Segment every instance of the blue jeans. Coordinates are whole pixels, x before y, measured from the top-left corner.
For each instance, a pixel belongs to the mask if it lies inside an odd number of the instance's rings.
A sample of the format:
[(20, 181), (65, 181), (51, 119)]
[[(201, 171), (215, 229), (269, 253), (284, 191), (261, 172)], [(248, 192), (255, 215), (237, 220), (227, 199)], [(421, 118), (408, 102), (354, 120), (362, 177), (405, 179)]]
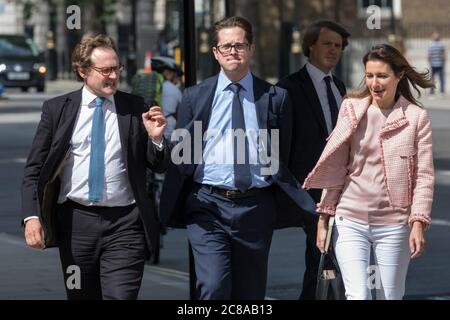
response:
[[(431, 68), (432, 76), (432, 81), (435, 81), (435, 74), (438, 74), (440, 83), (440, 92), (443, 93), (445, 92), (445, 71), (443, 66), (439, 67), (433, 67)], [(434, 88), (431, 88), (431, 94), (434, 94)]]

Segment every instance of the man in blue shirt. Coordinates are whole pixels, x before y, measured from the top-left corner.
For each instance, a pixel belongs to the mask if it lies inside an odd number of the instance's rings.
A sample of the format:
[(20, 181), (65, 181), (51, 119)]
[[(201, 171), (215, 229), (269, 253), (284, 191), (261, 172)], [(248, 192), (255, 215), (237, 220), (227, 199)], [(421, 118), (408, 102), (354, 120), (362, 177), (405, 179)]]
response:
[(221, 68), (219, 74), (185, 90), (179, 112), (175, 137), (178, 133), (184, 138), (172, 150), (172, 164), (168, 170), (161, 198), (161, 217), (163, 223), (175, 227), (186, 227), (189, 240), (192, 245), (197, 279), (197, 297), (201, 299), (264, 299), (266, 287), (268, 255), (274, 227), (289, 226), (283, 208), (276, 202), (280, 193), (287, 194), (306, 211), (302, 214), (313, 214), (315, 207), (311, 197), (299, 187), (297, 181), (287, 170), (284, 164), (289, 158), (291, 139), (291, 104), (285, 90), (271, 85), (251, 74), (249, 70), (250, 61), (254, 53), (252, 25), (241, 17), (231, 17), (215, 23), (213, 53)]
[[(430, 64), (432, 75), (432, 80), (434, 81), (436, 73), (439, 77), (440, 85), (440, 90), (442, 94), (445, 92), (445, 70), (446, 52), (445, 47), (441, 40), (440, 41), (440, 36), (438, 32), (433, 32), (432, 37), (433, 40), (430, 43), (428, 47), (428, 60)], [(434, 88), (431, 89), (431, 94), (434, 94)]]

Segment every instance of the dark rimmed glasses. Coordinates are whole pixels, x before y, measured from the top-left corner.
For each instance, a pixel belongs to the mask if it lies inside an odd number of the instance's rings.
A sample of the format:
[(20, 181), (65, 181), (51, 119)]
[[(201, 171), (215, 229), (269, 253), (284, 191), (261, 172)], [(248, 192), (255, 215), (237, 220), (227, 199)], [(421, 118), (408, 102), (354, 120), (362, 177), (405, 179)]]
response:
[(107, 67), (101, 68), (92, 66), (89, 68), (91, 68), (98, 72), (105, 77), (106, 77), (110, 76), (112, 72), (116, 73), (116, 75), (118, 75), (123, 71), (124, 67), (123, 65), (118, 65), (120, 66)]
[(235, 43), (234, 45), (230, 43), (225, 44), (216, 46), (217, 50), (223, 55), (227, 55), (231, 54), (231, 51), (233, 47), (237, 53), (242, 53), (246, 51), (249, 45), (248, 43)]

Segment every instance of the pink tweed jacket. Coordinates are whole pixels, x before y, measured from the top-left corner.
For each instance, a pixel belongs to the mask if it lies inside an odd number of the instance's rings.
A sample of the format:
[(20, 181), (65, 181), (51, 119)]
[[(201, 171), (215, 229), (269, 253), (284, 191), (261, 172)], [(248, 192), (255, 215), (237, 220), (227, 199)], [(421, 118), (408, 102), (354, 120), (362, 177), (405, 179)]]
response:
[[(427, 228), (431, 222), (430, 217), (433, 197), (434, 183), (434, 171), (432, 151), (432, 138), (430, 121), (425, 110), (411, 103), (401, 96), (397, 101), (388, 117), (379, 137), (382, 164), (384, 168), (384, 184), (392, 207), (406, 208), (411, 207), (409, 221), (410, 226), (414, 221), (422, 221)], [(344, 100), (340, 109), (337, 125), (329, 137), (328, 142), (322, 154), (315, 167), (304, 181), (303, 187), (325, 189), (321, 202), (317, 206), (317, 212), (334, 215), (343, 188), (347, 171), (346, 167), (338, 167), (334, 164), (340, 159), (346, 161), (342, 157), (349, 157), (348, 152), (341, 146), (350, 139), (367, 110), (371, 102), (371, 96), (363, 99), (348, 98)], [(327, 189), (333, 190), (326, 197)]]

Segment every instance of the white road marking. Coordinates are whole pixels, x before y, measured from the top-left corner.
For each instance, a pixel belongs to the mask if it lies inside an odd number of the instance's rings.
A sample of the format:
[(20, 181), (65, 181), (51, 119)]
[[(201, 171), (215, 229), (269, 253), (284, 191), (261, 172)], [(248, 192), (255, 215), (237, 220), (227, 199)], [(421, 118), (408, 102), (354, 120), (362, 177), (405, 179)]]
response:
[(28, 112), (26, 113), (15, 113), (1, 114), (0, 117), (0, 124), (5, 124), (24, 123), (35, 123), (39, 121), (40, 120), (41, 112)]
[(0, 159), (0, 164), (4, 164), (17, 163), (26, 163), (26, 158), (7, 158), (5, 159)]
[(441, 219), (433, 219), (431, 216), (431, 226), (441, 226), (450, 227), (450, 221)]

